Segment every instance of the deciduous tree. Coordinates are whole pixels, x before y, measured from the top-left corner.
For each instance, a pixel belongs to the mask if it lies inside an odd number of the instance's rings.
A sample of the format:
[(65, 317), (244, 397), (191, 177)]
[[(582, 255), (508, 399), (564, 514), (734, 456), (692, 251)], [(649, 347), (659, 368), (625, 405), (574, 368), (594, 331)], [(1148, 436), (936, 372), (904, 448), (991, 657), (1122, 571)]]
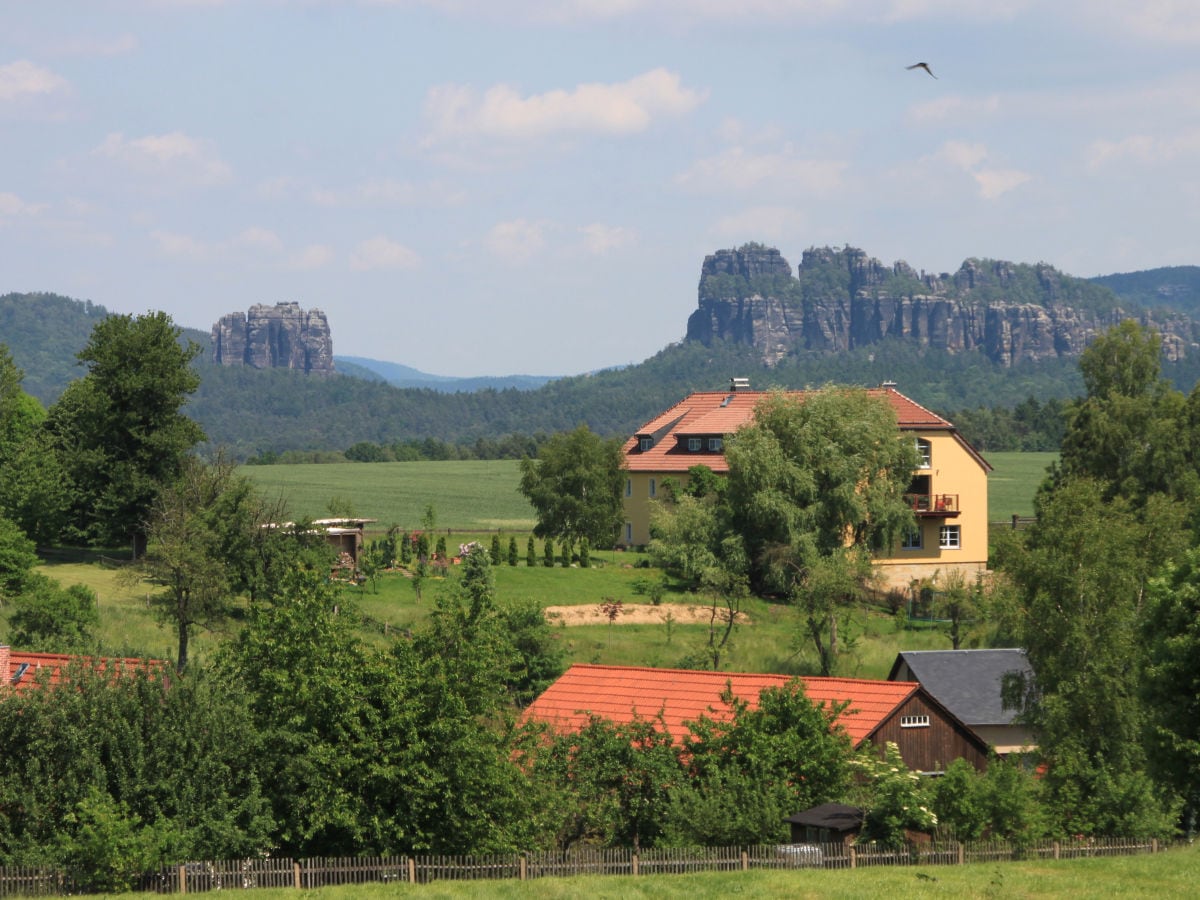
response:
[(586, 536), (594, 548), (612, 547), (621, 521), (621, 499), (623, 458), (619, 441), (600, 438), (583, 425), (573, 431), (554, 435), (540, 447), (537, 460), (522, 459), (520, 490), (530, 501), (538, 518), (534, 533), (540, 537), (564, 538), (573, 541)]

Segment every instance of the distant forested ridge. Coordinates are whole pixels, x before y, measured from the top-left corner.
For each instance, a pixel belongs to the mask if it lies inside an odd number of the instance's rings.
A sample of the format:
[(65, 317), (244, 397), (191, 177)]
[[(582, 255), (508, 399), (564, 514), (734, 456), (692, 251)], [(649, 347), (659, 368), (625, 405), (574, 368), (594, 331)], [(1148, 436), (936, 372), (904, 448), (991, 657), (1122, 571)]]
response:
[[(875, 385), (890, 379), (915, 400), (959, 423), (968, 437), (989, 449), (1043, 449), (1060, 409), (1053, 402), (1083, 393), (1075, 356), (1063, 353), (1041, 358), (992, 359), (977, 348), (964, 350), (890, 333), (868, 343), (841, 350), (803, 351), (793, 346), (764, 357), (761, 343), (745, 339), (747, 332), (669, 345), (640, 364), (547, 381), (534, 389), (518, 379), (508, 388), (399, 388), (383, 380), (416, 372), (401, 365), (368, 360), (338, 362), (343, 374), (316, 379), (293, 371), (214, 367), (207, 352), (195, 362), (202, 384), (185, 409), (204, 428), (212, 446), (226, 446), (238, 460), (292, 452), (340, 452), (360, 444), (360, 458), (371, 458), (371, 446), (404, 447), (397, 458), (406, 458), (420, 442), (431, 442), (423, 453), (440, 453), (439, 443), (474, 448), (483, 453), (538, 444), (537, 437), (585, 424), (602, 436), (622, 436), (693, 390), (722, 390), (732, 377), (748, 377), (755, 388), (806, 388), (832, 383)], [(95, 324), (109, 314), (102, 306), (49, 293), (0, 295), (0, 338), (25, 373), (24, 389), (48, 406), (82, 370), (75, 359)], [(1041, 267), (1015, 266), (1006, 278), (1013, 296), (1029, 302), (1037, 285), (1056, 285), (1058, 301), (1078, 296), (1084, 310), (1151, 307), (1174, 310), (1175, 320), (1196, 327), (1180, 310), (1193, 303), (1196, 267), (1171, 268), (1084, 281)], [(862, 251), (823, 251), (803, 279), (794, 277), (778, 252), (754, 244), (742, 272), (706, 273), (700, 285), (700, 298), (768, 290), (797, 299), (821, 291), (841, 292), (850, 285)], [(1200, 351), (1166, 359), (1163, 374), (1185, 392), (1200, 378)], [(871, 287), (880, 296), (921, 284), (922, 273), (892, 271)], [(982, 304), (993, 296), (991, 263), (988, 276), (976, 280), (975, 296)], [(185, 327), (183, 337), (209, 348), (210, 333)], [(754, 317), (747, 315), (742, 324), (754, 327)]]

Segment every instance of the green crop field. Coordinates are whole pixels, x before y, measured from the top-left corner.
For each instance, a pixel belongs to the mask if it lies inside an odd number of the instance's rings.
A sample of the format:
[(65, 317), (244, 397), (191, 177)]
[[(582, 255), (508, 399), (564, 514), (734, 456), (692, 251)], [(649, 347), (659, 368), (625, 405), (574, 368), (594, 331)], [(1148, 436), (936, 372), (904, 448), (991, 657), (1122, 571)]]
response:
[(395, 524), (409, 529), (418, 527), (428, 505), (433, 505), (439, 527), (460, 530), (531, 530), (535, 521), (533, 510), (519, 491), (519, 462), (512, 460), (474, 461), (444, 461), (246, 466), (238, 470), (249, 478), (269, 497), (285, 497), (291, 517), (328, 517), (331, 500), (349, 504), (356, 516), (377, 519), (383, 528)]
[[(428, 504), (434, 506), (439, 527), (462, 531), (529, 531), (535, 520), (532, 508), (519, 492), (519, 463), (512, 460), (472, 461), (319, 464), (248, 466), (239, 469), (269, 496), (286, 498), (291, 516), (319, 518), (328, 515), (331, 501), (347, 502), (357, 515), (377, 519), (381, 527), (397, 524), (407, 528), (417, 528)], [(1034, 494), (1049, 464), (1057, 458), (1057, 453), (988, 453), (987, 458), (994, 468), (989, 478), (989, 520), (1002, 521), (1014, 515), (1032, 515)]]

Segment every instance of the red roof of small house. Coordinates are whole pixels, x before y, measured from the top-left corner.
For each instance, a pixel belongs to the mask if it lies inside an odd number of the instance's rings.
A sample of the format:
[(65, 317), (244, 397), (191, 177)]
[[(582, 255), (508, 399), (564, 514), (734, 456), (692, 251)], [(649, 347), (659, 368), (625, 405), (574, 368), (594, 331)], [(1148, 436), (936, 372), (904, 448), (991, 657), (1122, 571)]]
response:
[(97, 673), (109, 672), (117, 675), (161, 668), (166, 664), (162, 661), (136, 658), (92, 657), (66, 654), (15, 652), (5, 645), (0, 645), (0, 694), (8, 689), (23, 691), (43, 685), (55, 686), (62, 682), (73, 665), (80, 664)]
[[(793, 680), (792, 676), (580, 664), (573, 665), (526, 709), (524, 716), (544, 721), (560, 732), (580, 731), (589, 722), (589, 714), (622, 724), (631, 722), (636, 716), (648, 721), (662, 713), (663, 724), (677, 743), (688, 731), (685, 723), (698, 720), (702, 715), (719, 722), (730, 718), (730, 709), (721, 699), (726, 689), (755, 709), (763, 689), (783, 687)], [(845, 730), (856, 747), (869, 737), (901, 704), (921, 689), (918, 683), (830, 677), (800, 677), (807, 697), (816, 704), (833, 705), (849, 701), (849, 705), (839, 716), (836, 723)]]
[[(717, 473), (727, 473), (728, 467), (723, 452), (708, 450), (707, 438), (725, 437), (752, 421), (755, 405), (770, 391), (726, 390), (693, 393), (639, 428), (623, 447), (626, 467), (633, 472), (686, 472), (692, 465), (705, 465)], [(886, 398), (895, 413), (901, 430), (941, 430), (953, 433), (985, 467), (991, 468), (958, 434), (953, 424), (889, 386), (867, 390), (868, 395)], [(702, 440), (701, 451), (689, 451), (680, 438), (695, 437)], [(786, 391), (788, 397), (802, 398), (814, 392), (808, 391)], [(652, 438), (653, 442), (649, 449), (641, 450), (641, 438)]]

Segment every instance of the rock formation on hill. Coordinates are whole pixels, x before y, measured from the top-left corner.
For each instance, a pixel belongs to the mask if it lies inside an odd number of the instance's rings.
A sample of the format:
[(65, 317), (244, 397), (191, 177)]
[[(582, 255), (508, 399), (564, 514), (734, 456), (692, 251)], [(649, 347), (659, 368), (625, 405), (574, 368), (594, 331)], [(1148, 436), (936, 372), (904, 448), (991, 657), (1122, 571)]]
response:
[(245, 365), (260, 369), (271, 368), (288, 368), (311, 374), (330, 374), (335, 371), (331, 335), (325, 314), (319, 309), (301, 310), (297, 302), (280, 302), (273, 306), (258, 304), (251, 307), (248, 313), (235, 312), (222, 316), (212, 329), (212, 345), (213, 361), (220, 365), (232, 366)]
[(1030, 265), (969, 258), (953, 275), (918, 272), (901, 260), (887, 267), (858, 248), (813, 248), (804, 252), (796, 274), (777, 249), (750, 243), (736, 250), (721, 250), (704, 259), (699, 287), (699, 307), (688, 319), (686, 340), (706, 343), (718, 338), (756, 346), (767, 366), (794, 352), (836, 352), (861, 348), (894, 336), (948, 352), (978, 351), (1002, 365), (1080, 354), (1091, 338), (1124, 318), (1133, 317), (1162, 333), (1165, 359), (1174, 360), (1200, 353), (1200, 327), (1184, 314), (1121, 309), (1116, 294), (1101, 286), (1063, 274), (1047, 264)]

